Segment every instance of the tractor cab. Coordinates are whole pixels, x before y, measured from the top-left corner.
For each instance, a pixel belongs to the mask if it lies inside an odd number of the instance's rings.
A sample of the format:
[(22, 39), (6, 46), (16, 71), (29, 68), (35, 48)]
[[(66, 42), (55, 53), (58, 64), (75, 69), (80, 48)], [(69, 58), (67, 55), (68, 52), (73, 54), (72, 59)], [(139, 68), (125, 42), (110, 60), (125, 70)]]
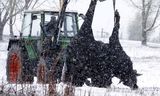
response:
[[(56, 21), (58, 19), (59, 13), (58, 11), (45, 11), (39, 10), (41, 11), (25, 11), (24, 13), (24, 17), (22, 27), (21, 33), (23, 38), (29, 37), (27, 36), (34, 38), (40, 38), (40, 37), (44, 38), (44, 36), (50, 36), (54, 33), (48, 32), (46, 32), (45, 28), (43, 28), (45, 26), (50, 22), (55, 23), (57, 22), (53, 22), (50, 20), (54, 17)], [(60, 34), (60, 37), (66, 37), (70, 38), (74, 36), (75, 36), (75, 33), (76, 35), (78, 29), (77, 14), (76, 12), (65, 12), (65, 15), (63, 19), (63, 22)], [(49, 27), (53, 27), (55, 26), (51, 26)], [(42, 25), (42, 28), (41, 27)]]

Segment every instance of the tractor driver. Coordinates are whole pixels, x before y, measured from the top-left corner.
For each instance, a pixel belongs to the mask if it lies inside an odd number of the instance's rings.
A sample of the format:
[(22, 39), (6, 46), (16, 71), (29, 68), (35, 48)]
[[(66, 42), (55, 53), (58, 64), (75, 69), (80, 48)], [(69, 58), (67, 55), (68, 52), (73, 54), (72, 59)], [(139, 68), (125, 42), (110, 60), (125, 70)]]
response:
[(51, 45), (54, 39), (55, 31), (57, 30), (56, 26), (57, 28), (57, 23), (56, 16), (52, 16), (49, 22), (45, 24), (43, 28), (44, 30), (45, 37), (43, 43), (43, 49), (45, 49), (43, 53), (42, 51), (43, 55), (49, 55), (50, 52), (49, 51), (52, 46)]
[(45, 35), (48, 36), (53, 36), (57, 28), (56, 29), (57, 25), (57, 21), (55, 16), (52, 16), (50, 20), (47, 24), (46, 23), (44, 27), (45, 31)]

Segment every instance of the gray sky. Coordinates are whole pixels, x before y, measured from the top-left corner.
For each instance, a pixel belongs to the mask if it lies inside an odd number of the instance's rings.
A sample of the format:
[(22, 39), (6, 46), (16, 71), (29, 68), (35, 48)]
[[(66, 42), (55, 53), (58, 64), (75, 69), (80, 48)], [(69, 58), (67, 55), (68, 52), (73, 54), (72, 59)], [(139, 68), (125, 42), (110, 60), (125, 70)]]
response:
[[(100, 2), (98, 1), (96, 8), (94, 19), (92, 27), (94, 31), (94, 35), (96, 36), (101, 34), (96, 31), (102, 31), (100, 30), (104, 29), (104, 31), (110, 33), (112, 32), (113, 24), (113, 11), (112, 0), (107, 0), (103, 2)], [(136, 11), (129, 3), (124, 0), (116, 0), (116, 8), (119, 10), (121, 18), (121, 25), (120, 32), (122, 32), (123, 37), (127, 38), (127, 31), (128, 23), (132, 21), (134, 19)], [(91, 0), (77, 0), (77, 2), (74, 1), (76, 0), (71, 0), (71, 1), (67, 8), (69, 10), (74, 10), (79, 12), (80, 13), (84, 13), (87, 11), (90, 1)], [(54, 10), (52, 9), (57, 8), (58, 4), (59, 3), (54, 0), (46, 0), (43, 4), (42, 6), (40, 2), (39, 5), (37, 9), (49, 9)], [(15, 30), (16, 31), (20, 30), (21, 25), (20, 21), (16, 23)], [(5, 34), (7, 34), (9, 33), (8, 28), (7, 26), (5, 29)], [(15, 34), (19, 34), (18, 32)]]
[[(101, 31), (102, 29), (103, 28), (105, 32), (111, 33), (113, 28), (113, 4), (112, 0), (107, 0), (103, 2), (98, 2), (96, 8), (94, 19), (92, 27), (95, 32), (95, 35), (99, 35), (101, 34), (96, 32), (98, 31)], [(127, 32), (128, 28), (127, 30), (129, 24), (127, 23), (132, 22), (133, 18), (134, 19), (136, 11), (137, 11), (135, 7), (135, 10), (134, 8), (130, 3), (125, 1), (126, 0), (116, 0), (116, 9), (118, 9), (120, 13), (121, 19), (121, 23), (120, 21), (121, 25), (120, 32), (122, 32), (123, 37), (127, 38)], [(69, 4), (71, 5), (67, 7), (70, 9), (74, 9), (73, 8), (79, 12), (85, 13), (87, 11), (90, 1), (91, 0), (77, 0), (77, 2), (75, 3)]]

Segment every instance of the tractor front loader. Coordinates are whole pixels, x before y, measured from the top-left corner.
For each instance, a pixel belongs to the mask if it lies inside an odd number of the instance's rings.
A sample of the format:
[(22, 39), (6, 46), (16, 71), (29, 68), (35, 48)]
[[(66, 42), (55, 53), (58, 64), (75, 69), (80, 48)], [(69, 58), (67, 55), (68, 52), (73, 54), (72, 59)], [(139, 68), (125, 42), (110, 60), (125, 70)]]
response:
[(64, 57), (65, 51), (64, 51), (66, 47), (72, 38), (77, 34), (78, 30), (78, 16), (77, 12), (66, 12), (66, 7), (69, 2), (68, 0), (64, 0), (63, 6), (62, 7), (60, 11), (37, 10), (27, 11), (24, 12), (24, 16), (23, 20), (22, 29), (19, 37), (12, 38), (9, 40), (8, 51), (7, 66), (6, 70), (7, 74), (7, 79), (9, 83), (32, 83), (34, 80), (34, 76), (38, 76), (38, 82), (42, 83), (47, 82), (50, 76), (53, 72), (49, 72), (52, 71), (53, 63), (55, 66), (55, 72), (54, 70), (55, 78), (53, 79), (60, 80), (62, 71), (63, 64), (65, 61)]

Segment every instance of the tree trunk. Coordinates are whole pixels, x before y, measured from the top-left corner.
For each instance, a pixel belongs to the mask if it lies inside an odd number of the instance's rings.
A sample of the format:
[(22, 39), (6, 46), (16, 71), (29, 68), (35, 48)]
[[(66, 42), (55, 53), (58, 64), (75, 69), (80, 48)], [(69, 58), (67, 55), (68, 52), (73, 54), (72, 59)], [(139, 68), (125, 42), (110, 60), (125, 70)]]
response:
[[(146, 25), (144, 17), (145, 19), (145, 15), (142, 15), (142, 45), (147, 45), (147, 31), (145, 31), (146, 29)], [(142, 14), (143, 14), (143, 13), (142, 12)]]
[(146, 31), (142, 31), (142, 45), (147, 45), (147, 32)]
[(13, 18), (10, 18), (10, 26), (9, 24), (10, 30), (10, 34), (11, 38), (14, 37), (13, 28)]
[(145, 11), (145, 0), (142, 0), (142, 45), (147, 45), (147, 32), (145, 31), (146, 29), (145, 16), (146, 16)]
[(0, 24), (0, 41), (3, 40), (3, 33), (4, 25), (2, 24)]

